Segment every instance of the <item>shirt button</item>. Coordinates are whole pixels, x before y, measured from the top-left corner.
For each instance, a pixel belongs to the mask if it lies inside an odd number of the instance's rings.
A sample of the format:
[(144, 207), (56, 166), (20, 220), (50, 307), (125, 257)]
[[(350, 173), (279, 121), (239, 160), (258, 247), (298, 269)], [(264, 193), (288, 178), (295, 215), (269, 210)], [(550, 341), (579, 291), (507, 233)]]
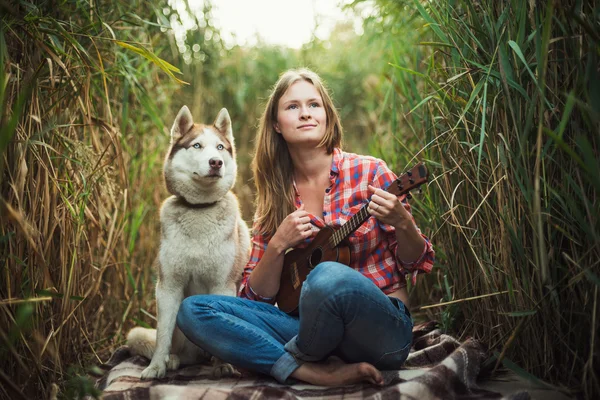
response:
[(327, 193), (329, 193), (331, 189), (329, 188), (328, 188), (324, 191)]

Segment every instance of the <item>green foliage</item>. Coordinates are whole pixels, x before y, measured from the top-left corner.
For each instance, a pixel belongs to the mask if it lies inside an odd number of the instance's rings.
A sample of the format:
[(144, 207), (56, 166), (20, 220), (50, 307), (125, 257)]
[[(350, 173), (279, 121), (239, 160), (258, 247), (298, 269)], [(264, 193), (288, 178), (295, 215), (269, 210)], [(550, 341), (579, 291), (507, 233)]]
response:
[[(144, 215), (143, 200), (162, 196), (160, 185), (154, 185), (159, 167), (150, 162), (155, 154), (162, 155), (163, 147), (152, 137), (165, 126), (161, 115), (171, 106), (167, 96), (179, 83), (169, 80), (177, 69), (159, 57), (160, 52), (170, 45), (161, 42), (160, 25), (149, 22), (158, 11), (147, 3), (114, 2), (106, 3), (12, 1), (1, 5), (0, 38), (0, 57), (3, 71), (0, 75), (0, 151), (2, 155), (0, 188), (2, 283), (0, 287), (0, 365), (10, 375), (1, 374), (0, 398), (41, 398), (56, 390), (68, 398), (92, 393), (92, 383), (67, 372), (70, 365), (80, 366), (99, 361), (109, 338), (119, 338), (127, 314), (134, 300), (134, 288), (141, 276), (140, 267), (149, 265), (153, 255), (140, 251), (140, 242), (156, 241), (156, 225), (141, 226)], [(137, 155), (143, 155), (144, 161), (137, 162)]]
[(78, 399), (101, 399), (102, 391), (96, 388), (94, 381), (87, 373), (93, 372), (97, 375), (103, 372), (98, 368), (92, 368), (93, 371), (80, 370), (79, 368), (69, 368), (66, 375), (65, 390), (58, 398), (67, 400)]
[[(600, 337), (597, 327), (597, 280), (584, 278), (599, 273), (600, 233), (598, 190), (600, 113), (597, 104), (599, 24), (600, 9), (597, 2), (562, 2), (422, 1), (402, 2), (378, 0), (376, 14), (388, 16), (376, 22), (383, 33), (406, 18), (399, 9), (420, 17), (420, 38), (406, 42), (401, 34), (390, 33), (396, 40), (395, 50), (388, 54), (395, 79), (398, 101), (391, 104), (398, 120), (405, 119), (399, 128), (392, 117), (387, 121), (396, 146), (386, 151), (401, 154), (399, 165), (410, 165), (415, 154), (427, 161), (435, 176), (434, 182), (415, 208), (425, 210), (423, 217), (437, 250), (443, 249), (443, 257), (438, 257), (439, 270), (416, 289), (422, 301), (457, 300), (485, 294), (508, 293), (460, 303), (461, 313), (457, 315), (461, 332), (481, 338), (499, 350), (499, 364), (508, 356), (535, 375), (575, 387), (588, 399), (600, 394), (600, 383), (592, 368), (600, 361), (593, 347)], [(403, 143), (410, 132), (424, 139), (420, 148)], [(449, 277), (452, 296), (445, 294), (440, 275)], [(443, 306), (438, 318), (445, 322), (453, 312)], [(396, 54), (415, 54), (414, 58), (396, 61)]]

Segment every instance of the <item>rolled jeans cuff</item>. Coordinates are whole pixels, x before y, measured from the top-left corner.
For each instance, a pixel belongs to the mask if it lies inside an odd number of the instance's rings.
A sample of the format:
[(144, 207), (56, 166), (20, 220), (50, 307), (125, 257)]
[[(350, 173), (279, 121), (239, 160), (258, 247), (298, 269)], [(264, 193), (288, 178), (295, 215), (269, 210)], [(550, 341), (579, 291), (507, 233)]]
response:
[(288, 377), (303, 363), (296, 359), (291, 353), (285, 352), (275, 363), (270, 371), (270, 375), (274, 377), (278, 381), (283, 384), (287, 383)]
[(311, 356), (307, 355), (300, 351), (297, 345), (297, 334), (290, 341), (285, 344), (284, 349), (291, 354), (294, 358), (300, 362), (300, 366), (304, 362), (309, 361), (307, 362), (321, 361), (322, 357)]
[(310, 356), (306, 355), (299, 350), (296, 343), (297, 335), (285, 344), (284, 348), (286, 351), (276, 362), (273, 366), (270, 374), (280, 382), (285, 383), (289, 376), (300, 366), (305, 362), (315, 361), (319, 361), (321, 357)]

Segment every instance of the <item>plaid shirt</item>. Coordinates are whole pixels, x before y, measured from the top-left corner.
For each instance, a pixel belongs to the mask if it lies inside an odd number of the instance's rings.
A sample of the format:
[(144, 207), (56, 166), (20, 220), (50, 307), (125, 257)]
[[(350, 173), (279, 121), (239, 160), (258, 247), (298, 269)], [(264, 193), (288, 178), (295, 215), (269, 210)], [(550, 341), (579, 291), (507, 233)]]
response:
[[(377, 188), (385, 189), (398, 177), (388, 169), (384, 161), (370, 156), (364, 156), (343, 152), (338, 148), (334, 149), (330, 178), (331, 186), (325, 191), (323, 216), (310, 215), (312, 228), (315, 233), (328, 224), (336, 230), (361, 209), (370, 200), (369, 184)], [(350, 243), (351, 259), (350, 267), (355, 269), (373, 281), (384, 293), (389, 294), (406, 285), (405, 274), (412, 274), (414, 283), (419, 272), (431, 272), (434, 261), (434, 251), (429, 240), (417, 229), (426, 242), (422, 254), (414, 263), (401, 263), (395, 257), (397, 245), (394, 227), (381, 223), (374, 217), (370, 217), (357, 230), (348, 237)], [(255, 293), (248, 283), (251, 273), (266, 251), (270, 236), (260, 234), (256, 224), (253, 228), (252, 249), (250, 259), (244, 270), (239, 296), (255, 300), (274, 302), (273, 298), (262, 297)], [(302, 202), (294, 181), (296, 192), (295, 207), (299, 208)], [(410, 214), (411, 207), (403, 195), (401, 201)], [(307, 246), (313, 238), (311, 237), (296, 248), (302, 248)]]

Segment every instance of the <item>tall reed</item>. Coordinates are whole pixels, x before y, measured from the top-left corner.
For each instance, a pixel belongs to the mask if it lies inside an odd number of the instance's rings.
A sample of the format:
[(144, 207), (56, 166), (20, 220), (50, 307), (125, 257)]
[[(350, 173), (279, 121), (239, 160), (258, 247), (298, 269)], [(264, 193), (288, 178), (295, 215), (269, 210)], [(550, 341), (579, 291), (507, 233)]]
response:
[[(157, 226), (145, 222), (149, 200), (161, 196), (160, 173), (162, 146), (169, 141), (161, 116), (169, 110), (171, 93), (178, 84), (170, 79), (177, 71), (156, 56), (162, 49), (152, 47), (161, 33), (156, 24), (147, 18), (161, 21), (162, 11), (144, 2), (44, 2), (13, 1), (1, 3), (0, 45), (0, 101), (2, 105), (0, 136), (0, 185), (2, 277), (0, 288), (0, 398), (47, 398), (70, 377), (80, 372), (69, 367), (99, 364), (121, 335), (136, 296), (140, 275), (138, 265), (150, 268), (153, 254), (139, 250), (152, 247), (158, 235)], [(143, 164), (136, 157), (140, 152), (145, 155)]]
[(397, 36), (395, 52), (389, 56), (392, 81), (401, 82), (392, 88), (400, 100), (394, 109), (405, 133), (396, 132), (396, 152), (404, 151), (411, 129), (422, 142), (398, 162), (403, 166), (410, 164), (413, 156), (427, 159), (436, 177), (416, 208), (431, 219), (430, 227), (440, 258), (438, 273), (423, 283), (429, 297), (437, 287), (438, 301), (460, 300), (486, 294), (491, 296), (431, 309), (435, 317), (454, 324), (452, 328), (484, 340), (497, 355), (496, 366), (505, 365), (533, 380), (533, 375), (573, 388), (587, 398), (600, 396), (598, 374), (600, 255), (600, 156), (600, 81), (599, 77), (600, 5), (597, 1), (418, 1), (378, 1), (380, 15), (394, 15), (419, 28), (419, 41), (410, 45)]

